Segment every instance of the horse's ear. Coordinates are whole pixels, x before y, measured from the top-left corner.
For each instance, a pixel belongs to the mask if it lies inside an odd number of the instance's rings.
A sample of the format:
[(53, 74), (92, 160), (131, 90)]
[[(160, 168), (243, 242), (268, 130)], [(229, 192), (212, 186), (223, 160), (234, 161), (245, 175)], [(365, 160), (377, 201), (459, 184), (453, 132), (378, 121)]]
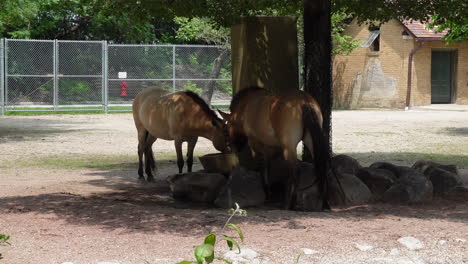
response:
[(226, 113), (218, 109), (217, 110), (219, 114), (220, 114), (223, 119), (223, 120), (228, 121), (230, 120), (231, 114)]

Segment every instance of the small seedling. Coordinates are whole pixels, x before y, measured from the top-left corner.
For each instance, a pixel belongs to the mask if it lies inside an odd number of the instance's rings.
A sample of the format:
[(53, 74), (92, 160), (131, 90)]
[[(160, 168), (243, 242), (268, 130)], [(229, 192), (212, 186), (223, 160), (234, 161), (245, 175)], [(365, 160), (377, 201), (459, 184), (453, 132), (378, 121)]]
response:
[[(189, 264), (194, 263), (198, 264), (211, 263), (216, 259), (224, 262), (229, 264), (233, 264), (230, 261), (220, 257), (215, 257), (215, 246), (217, 237), (216, 233), (211, 233), (205, 237), (203, 244), (196, 247), (194, 253), (196, 261), (186, 261), (186, 260), (176, 263), (179, 264)], [(222, 236), (221, 240), (225, 240), (230, 251), (234, 246), (238, 249), (240, 254), (241, 249), (237, 241), (233, 238), (227, 235), (223, 234), (225, 229), (225, 228), (229, 227), (234, 229), (237, 233), (242, 242), (244, 238), (242, 231), (235, 225), (230, 223), (230, 221), (234, 215), (238, 214), (239, 215), (244, 216), (248, 213), (239, 207), (239, 206), (236, 202), (236, 209), (229, 209), (230, 216), (223, 227), (221, 231)]]
[[(0, 234), (0, 245), (4, 246), (6, 245), (10, 245), (9, 241), (10, 237), (10, 236), (4, 234)], [(3, 258), (1, 252), (0, 255), (0, 259), (2, 259)]]

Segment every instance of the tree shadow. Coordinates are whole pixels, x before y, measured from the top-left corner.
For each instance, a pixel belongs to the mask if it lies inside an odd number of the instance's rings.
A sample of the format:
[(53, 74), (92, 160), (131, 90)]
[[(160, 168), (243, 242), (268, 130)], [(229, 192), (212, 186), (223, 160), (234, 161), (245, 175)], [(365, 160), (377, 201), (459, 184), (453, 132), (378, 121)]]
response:
[(73, 120), (56, 120), (36, 118), (9, 118), (8, 122), (0, 126), (0, 143), (12, 141), (36, 141), (38, 138), (51, 137), (61, 134), (67, 133), (78, 132), (94, 131), (97, 129), (69, 129), (75, 124), (83, 124), (84, 122)]
[[(156, 183), (146, 184), (138, 183), (136, 170), (107, 169), (94, 169), (87, 174), (93, 178), (82, 183), (95, 186), (106, 187), (107, 192), (83, 195), (66, 192), (41, 194), (28, 196), (17, 196), (0, 198), (0, 214), (23, 214), (32, 212), (36, 214), (52, 214), (69, 223), (75, 225), (99, 226), (109, 230), (122, 229), (126, 232), (155, 232), (176, 234), (184, 236), (204, 235), (223, 226), (228, 217), (227, 210), (216, 208), (210, 204), (176, 200), (172, 198), (168, 184), (164, 179), (168, 175), (177, 173), (177, 165), (170, 160), (159, 160), (159, 165), (168, 168), (160, 174)], [(382, 217), (412, 218), (429, 220), (433, 219), (464, 223), (468, 222), (468, 201), (452, 200), (436, 198), (429, 203), (420, 204), (398, 205), (375, 203), (358, 206), (336, 207), (332, 211), (318, 212), (298, 212), (281, 210), (279, 204), (269, 204), (256, 208), (247, 208), (249, 216), (234, 219), (234, 223), (242, 223), (258, 225), (272, 225), (288, 229), (301, 229), (308, 228), (301, 222), (313, 219), (346, 221), (373, 220)], [(395, 157), (390, 153), (386, 156), (381, 152), (379, 157), (387, 157), (387, 162)], [(350, 154), (359, 159), (359, 153)], [(101, 179), (94, 179), (99, 175)]]
[(453, 136), (467, 136), (468, 138), (468, 127), (449, 127), (451, 128), (447, 128), (441, 131), (440, 133), (447, 134)]

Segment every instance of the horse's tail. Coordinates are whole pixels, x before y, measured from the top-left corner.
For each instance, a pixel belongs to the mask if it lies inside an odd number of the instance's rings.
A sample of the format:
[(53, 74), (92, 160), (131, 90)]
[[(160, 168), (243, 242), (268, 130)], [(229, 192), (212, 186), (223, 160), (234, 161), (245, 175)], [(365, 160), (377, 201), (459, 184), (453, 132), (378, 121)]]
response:
[(315, 164), (314, 165), (317, 175), (319, 186), (319, 191), (321, 192), (323, 204), (322, 209), (330, 209), (328, 201), (328, 174), (330, 170), (331, 166), (331, 156), (330, 145), (321, 124), (320, 119), (319, 113), (311, 108), (307, 103), (302, 106), (302, 116), (304, 128), (304, 136), (308, 130), (313, 142), (313, 149), (308, 150), (313, 152), (314, 160)]

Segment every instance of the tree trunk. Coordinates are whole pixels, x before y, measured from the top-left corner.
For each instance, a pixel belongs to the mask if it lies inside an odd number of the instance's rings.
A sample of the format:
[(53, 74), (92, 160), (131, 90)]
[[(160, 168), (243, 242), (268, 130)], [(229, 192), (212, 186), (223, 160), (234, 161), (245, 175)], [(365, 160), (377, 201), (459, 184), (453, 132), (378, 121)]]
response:
[[(219, 76), (220, 71), (223, 64), (228, 54), (228, 50), (224, 49), (216, 59), (215, 59), (213, 68), (209, 78), (212, 79), (217, 79)], [(211, 104), (211, 100), (214, 92), (214, 89), (216, 84), (216, 80), (210, 80), (207, 85), (207, 86), (203, 91), (201, 97), (209, 104)]]
[[(304, 0), (304, 41), (305, 45), (304, 50), (304, 90), (313, 96), (317, 101), (321, 107), (323, 118), (323, 126), (325, 134), (330, 145), (330, 153), (331, 151), (331, 122), (332, 90), (331, 82), (332, 70), (331, 65), (332, 58), (331, 53), (332, 49), (331, 36), (331, 0)], [(310, 153), (304, 152), (303, 160), (310, 160)]]

